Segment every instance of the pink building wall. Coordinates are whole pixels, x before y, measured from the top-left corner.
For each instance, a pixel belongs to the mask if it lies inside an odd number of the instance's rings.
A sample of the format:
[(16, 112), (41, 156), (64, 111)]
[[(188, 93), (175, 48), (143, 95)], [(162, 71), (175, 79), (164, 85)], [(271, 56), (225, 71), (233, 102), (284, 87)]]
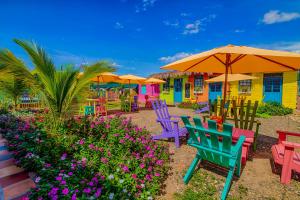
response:
[[(138, 98), (139, 102), (145, 102), (145, 95), (157, 97), (159, 97), (159, 84), (148, 84), (144, 85), (146, 86), (146, 94), (142, 94), (142, 86), (143, 85), (139, 84), (138, 89), (138, 94), (139, 92)], [(152, 92), (153, 89), (153, 94)]]

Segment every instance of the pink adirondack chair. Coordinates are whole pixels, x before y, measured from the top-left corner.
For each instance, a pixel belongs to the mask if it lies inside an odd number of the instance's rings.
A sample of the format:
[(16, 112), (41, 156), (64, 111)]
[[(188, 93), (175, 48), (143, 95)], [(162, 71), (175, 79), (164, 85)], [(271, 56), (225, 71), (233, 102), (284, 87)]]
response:
[(291, 179), (292, 174), (292, 170), (293, 171), (300, 173), (300, 153), (295, 151), (295, 149), (300, 149), (300, 144), (287, 141), (287, 136), (295, 136), (300, 137), (300, 133), (295, 133), (284, 131), (277, 131), (278, 135), (278, 144), (272, 146), (272, 153), (274, 161), (277, 164), (282, 165), (281, 179), (281, 183), (285, 184), (289, 184)]
[(179, 127), (179, 121), (181, 120), (180, 116), (178, 116), (170, 115), (166, 103), (166, 101), (158, 100), (153, 100), (151, 101), (153, 109), (155, 112), (157, 116), (157, 122), (159, 122), (160, 123), (162, 127), (162, 131), (161, 135), (158, 135), (152, 136), (152, 139), (155, 140), (163, 139), (174, 138), (176, 147), (179, 148), (180, 146), (180, 137), (186, 137), (188, 133), (187, 129), (184, 127)]

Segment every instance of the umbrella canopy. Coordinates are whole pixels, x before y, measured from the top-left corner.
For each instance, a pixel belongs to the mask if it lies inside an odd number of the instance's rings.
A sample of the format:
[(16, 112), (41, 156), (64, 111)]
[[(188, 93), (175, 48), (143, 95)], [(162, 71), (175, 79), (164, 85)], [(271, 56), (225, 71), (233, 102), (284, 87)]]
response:
[(230, 73), (244, 73), (267, 72), (279, 72), (290, 71), (300, 69), (300, 54), (290, 52), (269, 50), (250, 47), (244, 46), (239, 46), (230, 45), (218, 48), (190, 56), (174, 62), (162, 67), (162, 69), (169, 69), (181, 71), (202, 72), (225, 73), (227, 65)]
[[(248, 80), (257, 79), (257, 77), (241, 74), (228, 74), (228, 78), (227, 81), (230, 82), (238, 81), (243, 80)], [(225, 82), (225, 74), (222, 74), (222, 75), (206, 80), (205, 81), (209, 83), (218, 82)]]
[(145, 78), (129, 74), (125, 75), (119, 76), (120, 80), (116, 82), (123, 83), (135, 83), (137, 84), (142, 83), (147, 79)]
[(144, 83), (157, 84), (161, 83), (165, 83), (166, 81), (160, 79), (154, 78), (149, 78), (145, 80)]
[(196, 54), (174, 62), (162, 67), (162, 69), (169, 69), (181, 71), (196, 72), (202, 72), (225, 73), (224, 96), (224, 101), (225, 103), (227, 89), (228, 73), (244, 73), (267, 72), (278, 72), (291, 71), (300, 69), (300, 54), (288, 52), (262, 49), (244, 46), (227, 45), (223, 47), (213, 49), (202, 53)]
[(92, 79), (92, 81), (97, 82), (105, 83), (112, 82), (116, 82), (116, 81), (121, 79), (118, 76), (118, 75), (108, 72), (103, 72), (105, 73), (101, 73), (97, 76)]

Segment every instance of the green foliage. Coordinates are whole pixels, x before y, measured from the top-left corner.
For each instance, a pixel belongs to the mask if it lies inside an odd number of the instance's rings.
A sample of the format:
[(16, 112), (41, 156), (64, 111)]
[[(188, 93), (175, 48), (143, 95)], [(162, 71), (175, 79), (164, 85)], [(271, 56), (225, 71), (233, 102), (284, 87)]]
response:
[(37, 187), (31, 191), (29, 199), (76, 199), (80, 199), (152, 199), (158, 194), (169, 169), (169, 164), (170, 158), (167, 146), (162, 145), (152, 140), (151, 136), (147, 130), (136, 126), (132, 124), (130, 119), (118, 116), (113, 117), (92, 119), (88, 118), (77, 118), (67, 121), (56, 130), (63, 134), (48, 135), (44, 128), (45, 118), (41, 115), (36, 115), (36, 117), (31, 119), (27, 118), (25, 121), (10, 114), (0, 115), (0, 132), (8, 141), (9, 150), (14, 153), (16, 163), (27, 170), (36, 172), (35, 180)]
[(202, 108), (206, 106), (207, 105), (195, 103), (189, 102), (182, 102), (176, 106), (180, 107), (178, 108), (190, 109), (197, 110)]
[(293, 109), (289, 108), (286, 107), (277, 102), (266, 102), (268, 103), (263, 103), (260, 105), (259, 106), (257, 110), (257, 116), (261, 115), (259, 116), (267, 117), (267, 115), (272, 116), (281, 116), (291, 114), (293, 113)]
[(49, 109), (50, 114), (53, 124), (54, 129), (71, 114), (70, 111), (71, 106), (79, 100), (81, 96), (85, 95), (91, 79), (102, 72), (107, 72), (115, 70), (106, 62), (98, 62), (89, 66), (83, 66), (83, 72), (81, 75), (79, 70), (71, 66), (67, 66), (63, 69), (57, 70), (52, 60), (45, 51), (44, 49), (32, 42), (23, 41), (15, 39), (15, 42), (25, 50), (33, 64), (34, 68), (34, 73), (32, 73), (22, 60), (18, 59), (13, 53), (8, 50), (0, 50), (0, 69), (8, 69), (17, 77), (22, 77), (24, 82), (40, 93), (46, 105)]

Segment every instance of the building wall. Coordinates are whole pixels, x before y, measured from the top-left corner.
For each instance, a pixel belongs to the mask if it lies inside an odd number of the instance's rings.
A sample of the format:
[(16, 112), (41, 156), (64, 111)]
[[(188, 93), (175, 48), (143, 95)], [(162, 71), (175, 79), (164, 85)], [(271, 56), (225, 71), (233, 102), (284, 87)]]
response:
[[(138, 96), (139, 102), (145, 102), (145, 95), (157, 97), (160, 95), (160, 90), (161, 92), (159, 84), (146, 84), (146, 94), (142, 94), (142, 84), (139, 84), (138, 88), (139, 92), (139, 95)], [(157, 89), (155, 88), (158, 87)], [(153, 94), (152, 92), (153, 90)]]
[(297, 93), (298, 89), (297, 82), (297, 72), (287, 72), (283, 73), (283, 84), (282, 103), (283, 105), (294, 109), (296, 108), (297, 100)]
[(160, 93), (159, 95), (160, 99), (165, 100), (167, 101), (165, 102), (169, 105), (174, 105), (174, 78), (170, 78), (170, 90), (168, 92), (164, 92), (163, 89), (163, 84), (160, 84)]
[[(263, 98), (263, 73), (254, 73), (250, 75), (253, 76), (258, 77), (258, 79), (256, 79), (252, 80), (252, 83), (251, 94), (242, 94), (247, 97), (245, 98), (248, 100), (254, 101), (258, 100), (258, 101), (262, 102)], [(231, 82), (230, 85), (229, 83), (231, 92), (230, 95), (233, 96), (237, 96), (241, 95), (238, 92), (238, 86), (239, 82), (237, 81), (235, 82)]]

